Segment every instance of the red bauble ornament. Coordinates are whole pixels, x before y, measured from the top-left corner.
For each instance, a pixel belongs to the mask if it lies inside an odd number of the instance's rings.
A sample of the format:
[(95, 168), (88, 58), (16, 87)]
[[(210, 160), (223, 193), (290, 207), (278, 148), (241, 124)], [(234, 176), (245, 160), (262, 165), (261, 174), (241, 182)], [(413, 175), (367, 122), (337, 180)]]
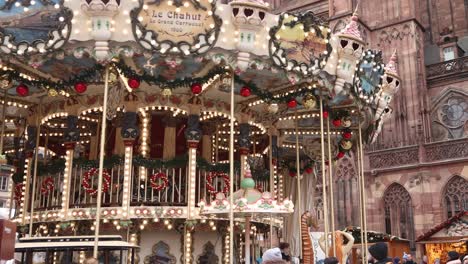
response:
[(240, 92), (241, 96), (245, 97), (249, 97), (251, 94), (251, 89), (249, 87), (245, 86), (241, 88)]
[(86, 83), (82, 82), (79, 82), (74, 85), (74, 87), (75, 91), (80, 94), (83, 93), (87, 90), (87, 87)]
[(290, 177), (296, 177), (296, 173), (292, 171), (290, 171), (289, 174)]
[(193, 83), (191, 86), (191, 90), (193, 94), (197, 95), (201, 93), (202, 91), (202, 85), (199, 83)]
[(307, 174), (311, 174), (313, 171), (313, 169), (309, 167), (305, 169), (305, 171)]
[(323, 111), (323, 118), (328, 118), (329, 114), (328, 111)]
[(297, 103), (296, 99), (291, 99), (287, 104), (289, 108), (295, 108), (297, 107)]
[(343, 138), (348, 140), (351, 139), (352, 135), (351, 132), (346, 132), (344, 133), (343, 134)]
[(16, 88), (16, 93), (21, 96), (24, 97), (29, 95), (29, 88), (24, 84), (19, 84)]
[(132, 78), (128, 79), (128, 84), (131, 89), (135, 89), (139, 88), (140, 84), (140, 80), (139, 80), (135, 78)]
[(336, 127), (340, 127), (341, 125), (341, 119), (336, 119), (332, 121), (333, 125)]
[(345, 153), (344, 152), (340, 152), (337, 154), (337, 158), (340, 159), (344, 157)]

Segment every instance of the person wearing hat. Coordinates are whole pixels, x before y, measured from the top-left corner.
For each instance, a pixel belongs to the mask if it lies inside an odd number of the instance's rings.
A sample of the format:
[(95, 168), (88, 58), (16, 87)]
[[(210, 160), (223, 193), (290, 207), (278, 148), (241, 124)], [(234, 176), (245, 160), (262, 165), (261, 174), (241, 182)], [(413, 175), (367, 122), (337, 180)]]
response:
[(390, 258), (388, 258), (388, 248), (386, 243), (382, 242), (379, 242), (369, 247), (369, 252), (374, 261), (374, 264), (383, 264), (390, 263), (390, 264), (394, 261)]
[(461, 264), (460, 255), (455, 251), (450, 251), (446, 254), (448, 254), (448, 260), (447, 264)]
[(283, 261), (282, 253), (280, 249), (281, 248), (274, 248), (266, 250), (262, 257), (262, 264), (285, 264), (287, 263), (284, 259)]
[(468, 264), (468, 253), (463, 259), (463, 264)]

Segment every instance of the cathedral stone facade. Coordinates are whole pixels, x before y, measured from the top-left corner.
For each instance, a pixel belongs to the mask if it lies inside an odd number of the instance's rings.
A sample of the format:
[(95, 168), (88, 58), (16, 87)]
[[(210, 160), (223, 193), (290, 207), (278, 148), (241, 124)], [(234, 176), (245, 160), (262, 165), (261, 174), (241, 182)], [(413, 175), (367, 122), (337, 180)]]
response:
[[(412, 250), (421, 254), (422, 248), (415, 242), (417, 237), (459, 212), (468, 211), (468, 0), (390, 0), (386, 1), (362, 0), (269, 0), (270, 4), (277, 12), (310, 10), (329, 21), (335, 32), (343, 29), (354, 11), (358, 13), (361, 33), (371, 48), (383, 50), (384, 56), (390, 56), (395, 48), (398, 53), (398, 70), (403, 83), (391, 106), (392, 115), (385, 124), (377, 142), (367, 147), (366, 156), (367, 221), (369, 230), (385, 232), (410, 240)], [(340, 160), (335, 178), (336, 221), (338, 229), (351, 225), (359, 225), (359, 205), (355, 202), (357, 162), (351, 157)]]

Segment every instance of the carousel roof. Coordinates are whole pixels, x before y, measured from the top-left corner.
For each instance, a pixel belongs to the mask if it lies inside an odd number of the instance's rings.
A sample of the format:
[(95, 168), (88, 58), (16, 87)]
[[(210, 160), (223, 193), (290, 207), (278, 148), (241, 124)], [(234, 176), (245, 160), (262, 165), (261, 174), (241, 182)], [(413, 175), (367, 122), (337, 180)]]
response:
[[(323, 67), (339, 68), (338, 61), (330, 55), (339, 47), (333, 47), (329, 41), (333, 35), (327, 24), (311, 13), (276, 15), (261, 8), (269, 6), (263, 0), (237, 0), (228, 5), (209, 0), (191, 1), (72, 1), (11, 1), (0, 0), (0, 42), (2, 87), (5, 91), (8, 104), (6, 116), (14, 120), (27, 118), (38, 112), (39, 105), (50, 131), (60, 135), (66, 117), (57, 113), (68, 113), (71, 109), (80, 114), (82, 124), (94, 123), (102, 104), (104, 72), (106, 65), (111, 66), (110, 106), (115, 118), (133, 100), (138, 107), (160, 105), (176, 108), (186, 112), (194, 95), (190, 89), (191, 85), (199, 83), (204, 87), (198, 97), (208, 116), (212, 113), (228, 113), (232, 73), (235, 81), (236, 122), (242, 119), (244, 114), (264, 135), (267, 127), (277, 127), (282, 137), (298, 118), (303, 140), (319, 138), (319, 98), (324, 99), (324, 108), (332, 120), (352, 119), (352, 126), (332, 126), (333, 138), (339, 152), (343, 140), (353, 140), (342, 136), (357, 127), (359, 120), (357, 116), (361, 112), (365, 136), (371, 138), (377, 131), (374, 119), (379, 121), (381, 109), (388, 107), (388, 103), (380, 103), (379, 93), (384, 65), (379, 52), (368, 50), (351, 62), (359, 70), (346, 78), (343, 93), (335, 95), (337, 73), (324, 73)], [(357, 18), (353, 16), (341, 35), (361, 39)], [(396, 74), (396, 56), (384, 70)], [(138, 79), (139, 89), (133, 89), (128, 85), (131, 79)], [(21, 125), (16, 120), (7, 132), (12, 133)], [(236, 10), (235, 5), (248, 5), (242, 11)], [(13, 142), (7, 139), (7, 144), (11, 149)], [(246, 86), (249, 90), (248, 94), (244, 93)]]

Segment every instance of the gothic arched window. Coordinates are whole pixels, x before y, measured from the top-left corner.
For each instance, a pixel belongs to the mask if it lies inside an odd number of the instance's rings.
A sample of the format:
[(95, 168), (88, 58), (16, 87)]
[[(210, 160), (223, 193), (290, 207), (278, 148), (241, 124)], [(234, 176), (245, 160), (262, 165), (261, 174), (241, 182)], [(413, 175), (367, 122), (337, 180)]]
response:
[(352, 225), (358, 225), (360, 220), (359, 217), (359, 196), (357, 178), (357, 173), (352, 156), (347, 156), (342, 159), (339, 162), (336, 169), (336, 174), (334, 178), (334, 192), (336, 213), (335, 214), (337, 226), (339, 228), (343, 228)]
[(413, 208), (411, 199), (410, 195), (406, 189), (402, 185), (394, 183), (388, 187), (384, 194), (385, 223), (386, 233), (394, 235), (403, 238), (407, 239), (413, 242), (414, 240)]
[(449, 218), (463, 211), (468, 211), (468, 181), (463, 178), (459, 176), (455, 176), (448, 182), (445, 188), (443, 197), (444, 201), (444, 205), (445, 211), (447, 218)]

